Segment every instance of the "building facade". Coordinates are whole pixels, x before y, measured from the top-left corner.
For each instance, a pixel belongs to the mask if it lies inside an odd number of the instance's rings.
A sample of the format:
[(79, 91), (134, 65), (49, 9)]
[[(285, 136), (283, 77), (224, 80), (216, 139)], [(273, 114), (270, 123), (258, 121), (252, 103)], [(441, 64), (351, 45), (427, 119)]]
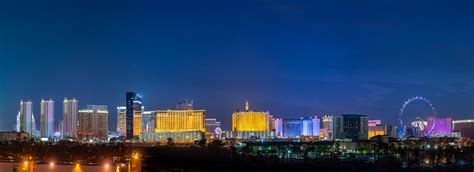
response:
[(133, 135), (134, 137), (138, 137), (143, 130), (143, 120), (144, 106), (139, 107), (141, 108), (134, 108), (133, 113)]
[(35, 125), (35, 121), (33, 111), (33, 103), (31, 100), (25, 101), (21, 100), (20, 103), (20, 111), (18, 112), (17, 119), (17, 126), (16, 130), (19, 132), (26, 132), (30, 134), (32, 137), (35, 133), (36, 129)]
[(427, 126), (432, 126), (432, 131), (430, 131), (426, 130), (426, 135), (429, 136), (437, 137), (442, 136), (447, 136), (452, 134), (452, 118), (435, 118), (430, 116), (430, 117), (427, 118)]
[(352, 141), (361, 140), (367, 140), (368, 138), (368, 119), (367, 115), (349, 114), (342, 114), (344, 115), (337, 116), (333, 116), (334, 138), (334, 139), (343, 140), (354, 140)]
[(142, 121), (142, 132), (154, 132), (156, 127), (156, 112), (154, 111), (145, 111), (143, 112)]
[(205, 110), (157, 110), (156, 113), (155, 132), (183, 132), (196, 131), (205, 132)]
[(77, 137), (78, 114), (78, 100), (74, 99), (69, 99), (65, 98), (63, 102), (63, 127), (64, 132), (63, 133), (63, 137), (73, 137), (73, 138)]
[(322, 117), (322, 128), (325, 129), (324, 132), (324, 136), (321, 137), (321, 139), (328, 140), (333, 140), (333, 117), (329, 115), (327, 115)]
[(274, 127), (275, 131), (275, 137), (283, 137), (283, 119), (281, 118), (273, 118)]
[(1, 142), (6, 141), (6, 142), (11, 141), (26, 141), (30, 138), (30, 134), (26, 132), (0, 132), (0, 140)]
[(83, 138), (94, 139), (104, 140), (108, 138), (108, 111), (107, 106), (101, 105), (89, 105), (88, 104), (87, 109), (81, 110), (79, 112), (79, 123), (78, 132), (79, 138)]
[(141, 131), (141, 116), (143, 111), (142, 110), (142, 96), (134, 92), (127, 92), (126, 95), (126, 137), (127, 139), (131, 139), (134, 137), (139, 135)]
[(299, 119), (284, 119), (283, 122), (283, 137), (286, 138), (299, 138), (301, 135), (303, 129), (302, 125), (302, 121)]
[(345, 138), (344, 133), (343, 121), (343, 117), (341, 116), (332, 116), (333, 126), (333, 140), (344, 138)]
[(245, 107), (246, 111), (234, 111), (232, 115), (232, 131), (270, 131), (269, 118), (269, 112), (257, 111), (255, 111), (249, 110), (249, 105), (247, 101)]
[(368, 137), (369, 139), (375, 136), (385, 135), (385, 128), (382, 124), (381, 120), (368, 120)]
[(191, 100), (182, 100), (184, 101), (180, 101), (176, 103), (176, 109), (179, 110), (193, 110), (193, 101)]
[(117, 108), (117, 130), (118, 135), (122, 136), (126, 136), (126, 107), (122, 106), (118, 107)]
[(320, 134), (320, 121), (318, 117), (303, 117), (299, 119), (283, 119), (283, 137), (286, 138), (298, 138), (302, 136), (319, 136)]
[(221, 138), (232, 138), (238, 140), (244, 141), (245, 140), (253, 140), (268, 139), (272, 139), (276, 137), (274, 131), (225, 131), (224, 133), (223, 131)]
[(453, 120), (453, 132), (455, 132), (460, 133), (462, 137), (474, 138), (474, 119), (469, 119), (465, 120)]
[(175, 143), (192, 143), (196, 140), (200, 140), (204, 138), (204, 136), (203, 132), (197, 131), (188, 131), (186, 132), (142, 132), (140, 136), (141, 139), (145, 142), (166, 142), (171, 141)]
[(213, 135), (214, 135), (218, 134), (214, 131), (216, 131), (216, 128), (221, 128), (221, 122), (217, 121), (217, 119), (213, 118), (206, 118), (205, 121), (205, 127), (207, 132)]
[(369, 126), (368, 129), (368, 137), (369, 139), (375, 136), (379, 136), (387, 134), (385, 133), (385, 129), (384, 126), (380, 125), (376, 125), (378, 126)]
[(40, 133), (41, 137), (48, 138), (52, 138), (54, 133), (54, 102), (52, 99), (48, 100), (41, 99), (41, 104), (40, 123)]

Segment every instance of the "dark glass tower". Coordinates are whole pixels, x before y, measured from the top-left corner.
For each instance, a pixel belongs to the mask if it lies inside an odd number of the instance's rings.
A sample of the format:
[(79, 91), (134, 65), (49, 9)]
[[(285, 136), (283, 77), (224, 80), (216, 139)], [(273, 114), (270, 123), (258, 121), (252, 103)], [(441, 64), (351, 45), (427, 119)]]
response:
[(343, 131), (346, 139), (352, 139), (353, 141), (360, 140), (367, 140), (368, 138), (368, 119), (367, 115), (347, 114), (343, 114)]
[(126, 138), (128, 139), (132, 139), (133, 137), (133, 123), (134, 111), (136, 108), (137, 107), (141, 107), (142, 105), (142, 97), (138, 94), (134, 92), (127, 92), (126, 95)]

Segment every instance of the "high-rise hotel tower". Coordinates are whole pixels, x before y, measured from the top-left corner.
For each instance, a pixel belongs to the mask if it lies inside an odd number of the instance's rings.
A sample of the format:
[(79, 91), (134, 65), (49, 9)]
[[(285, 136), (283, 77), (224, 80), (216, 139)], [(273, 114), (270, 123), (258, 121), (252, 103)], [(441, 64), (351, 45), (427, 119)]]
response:
[(232, 113), (232, 131), (268, 131), (270, 130), (269, 119), (269, 114), (268, 112), (258, 111), (254, 111), (250, 110), (249, 104), (246, 100), (245, 107), (245, 111), (236, 111)]
[(53, 137), (54, 129), (54, 102), (52, 99), (48, 100), (41, 99), (41, 104), (40, 123), (40, 131), (41, 137), (49, 138)]
[(64, 130), (63, 137), (73, 137), (73, 138), (77, 137), (78, 114), (78, 100), (74, 99), (69, 99), (65, 98), (63, 102), (63, 120)]
[(141, 125), (142, 124), (141, 119), (142, 111), (143, 113), (142, 106), (142, 96), (134, 92), (127, 92), (126, 95), (126, 137), (127, 139), (131, 139), (135, 136), (139, 136), (140, 135)]
[(36, 130), (35, 126), (35, 122), (34, 118), (33, 111), (32, 107), (33, 103), (31, 100), (25, 101), (21, 100), (20, 103), (20, 111), (18, 112), (17, 121), (17, 126), (16, 130), (19, 132), (27, 132), (31, 135), (34, 135), (35, 130)]

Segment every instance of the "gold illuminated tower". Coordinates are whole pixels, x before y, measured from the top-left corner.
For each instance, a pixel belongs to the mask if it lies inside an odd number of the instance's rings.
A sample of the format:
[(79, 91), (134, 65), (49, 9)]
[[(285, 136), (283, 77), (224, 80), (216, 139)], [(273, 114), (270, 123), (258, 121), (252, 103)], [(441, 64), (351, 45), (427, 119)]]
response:
[(155, 132), (185, 132), (196, 131), (205, 132), (205, 110), (157, 110), (156, 115)]
[(258, 111), (252, 111), (250, 110), (248, 101), (246, 101), (245, 106), (245, 110), (244, 112), (238, 111), (233, 112), (232, 117), (232, 131), (268, 131), (270, 130), (269, 119), (269, 114), (268, 112)]
[(141, 109), (137, 108), (136, 107), (133, 111), (133, 136), (139, 136), (142, 131), (142, 117), (144, 110), (144, 106), (141, 106)]

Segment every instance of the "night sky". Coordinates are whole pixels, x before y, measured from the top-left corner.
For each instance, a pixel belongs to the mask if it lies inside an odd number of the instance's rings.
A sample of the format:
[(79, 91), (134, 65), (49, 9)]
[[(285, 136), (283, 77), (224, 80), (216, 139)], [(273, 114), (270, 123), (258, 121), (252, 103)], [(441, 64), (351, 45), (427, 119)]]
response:
[[(431, 100), (438, 112), (438, 116), (450, 116), (456, 119), (474, 118), (474, 0), (440, 1), (435, 0), (377, 1), (286, 2), (267, 0), (231, 1), (227, 0), (207, 1), (190, 1), (172, 0), (156, 2), (92, 1), (65, 2), (61, 1), (1, 1), (0, 7), (0, 129), (11, 130), (16, 119), (20, 99), (33, 99), (35, 116), (39, 122), (40, 98), (53, 98), (56, 102), (55, 126), (62, 117), (62, 102), (65, 96), (78, 98), (80, 109), (89, 104), (109, 105), (111, 131), (116, 128), (116, 107), (125, 104), (125, 91), (135, 91), (144, 95), (145, 110), (174, 109), (175, 102), (184, 99), (193, 99), (196, 108), (208, 110), (207, 116), (217, 118), (222, 121), (225, 129), (230, 129), (232, 111), (244, 108), (244, 101), (248, 98), (252, 109), (265, 110), (278, 117), (289, 118), (312, 115), (351, 113), (366, 114), (372, 119), (381, 119), (385, 122), (395, 123), (402, 103), (411, 96), (424, 96)], [(430, 114), (429, 107), (421, 102), (414, 102), (407, 107), (406, 115)]]

